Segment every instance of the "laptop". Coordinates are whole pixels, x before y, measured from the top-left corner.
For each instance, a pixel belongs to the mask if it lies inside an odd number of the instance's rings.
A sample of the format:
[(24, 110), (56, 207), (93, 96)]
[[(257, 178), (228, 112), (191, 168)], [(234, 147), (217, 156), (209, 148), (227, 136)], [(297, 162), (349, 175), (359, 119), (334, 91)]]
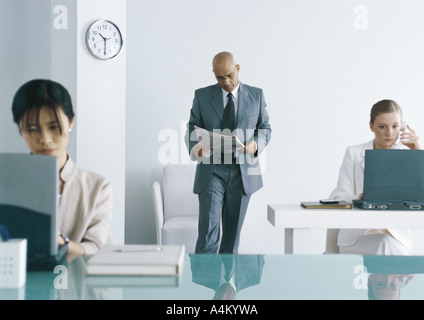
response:
[(376, 150), (365, 150), (365, 157), (364, 180), (363, 200), (352, 200), (353, 206), (361, 209), (382, 210), (424, 210), (424, 150), (388, 149), (380, 149)]
[(7, 227), (10, 238), (27, 238), (27, 270), (52, 270), (55, 266), (66, 262), (67, 246), (61, 246), (57, 245), (58, 229), (58, 212), (59, 208), (58, 189), (58, 176), (59, 172), (57, 158), (51, 156), (41, 155), (6, 153), (0, 153), (0, 223)]

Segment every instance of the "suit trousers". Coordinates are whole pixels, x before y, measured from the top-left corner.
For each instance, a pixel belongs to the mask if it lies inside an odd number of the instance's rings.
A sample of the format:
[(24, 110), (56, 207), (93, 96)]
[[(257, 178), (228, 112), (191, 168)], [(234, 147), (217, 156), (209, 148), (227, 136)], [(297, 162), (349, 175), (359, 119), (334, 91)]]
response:
[[(242, 179), (239, 164), (233, 163), (229, 164), (219, 164), (215, 165), (214, 171), (209, 182), (202, 192), (198, 193), (199, 203), (199, 213), (198, 236), (195, 253), (237, 253), (242, 225), (244, 221), (250, 197), (244, 193)], [(222, 238), (221, 235), (221, 218), (222, 220)]]

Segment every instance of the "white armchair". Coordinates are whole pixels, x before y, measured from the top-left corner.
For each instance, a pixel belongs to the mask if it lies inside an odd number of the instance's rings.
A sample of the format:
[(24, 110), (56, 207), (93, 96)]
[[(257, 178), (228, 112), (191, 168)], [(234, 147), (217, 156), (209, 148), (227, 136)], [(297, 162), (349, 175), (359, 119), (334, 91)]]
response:
[(193, 187), (196, 165), (169, 165), (165, 167), (162, 181), (163, 187), (163, 194), (161, 188), (159, 181), (154, 181), (151, 188), (156, 220), (157, 244), (184, 244), (187, 253), (194, 253), (198, 233), (197, 229), (198, 225), (199, 207), (197, 195), (193, 194)]

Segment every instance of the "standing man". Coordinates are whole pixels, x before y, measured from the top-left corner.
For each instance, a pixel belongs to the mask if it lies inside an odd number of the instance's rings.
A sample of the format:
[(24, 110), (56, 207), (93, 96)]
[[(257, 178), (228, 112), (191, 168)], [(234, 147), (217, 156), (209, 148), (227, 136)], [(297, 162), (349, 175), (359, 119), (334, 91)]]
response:
[[(195, 253), (237, 253), (241, 231), (251, 194), (260, 189), (263, 185), (258, 156), (267, 145), (271, 137), (271, 129), (265, 101), (262, 90), (239, 82), (238, 75), (241, 66), (235, 62), (233, 55), (229, 52), (221, 52), (214, 56), (212, 64), (213, 72), (218, 82), (217, 84), (196, 90), (188, 124), (188, 147), (191, 159), (198, 160), (194, 184), (193, 193), (198, 194), (199, 204), (199, 213), (198, 236)], [(197, 141), (195, 126), (214, 132), (233, 133), (244, 143), (245, 147), (230, 154), (216, 153), (211, 154), (211, 149)], [(221, 235), (221, 214), (222, 216), (222, 238)]]

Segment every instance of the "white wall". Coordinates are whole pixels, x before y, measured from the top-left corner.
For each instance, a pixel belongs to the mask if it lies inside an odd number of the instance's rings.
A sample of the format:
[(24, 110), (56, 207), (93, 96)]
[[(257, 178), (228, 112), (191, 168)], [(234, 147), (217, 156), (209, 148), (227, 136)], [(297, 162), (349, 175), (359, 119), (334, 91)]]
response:
[[(264, 188), (253, 195), (242, 234), (240, 252), (281, 252), (283, 248), (283, 232), (273, 228), (266, 220), (266, 207), (268, 203), (295, 203), (327, 197), (335, 186), (344, 151), (348, 145), (366, 142), (374, 138), (368, 127), (370, 107), (376, 102), (385, 98), (397, 100), (404, 109), (404, 116), (421, 136), (424, 132), (424, 110), (421, 106), (424, 94), (424, 44), (422, 36), (424, 29), (424, 5), (422, 1), (381, 0), (373, 2), (328, 0), (271, 0), (267, 1), (253, 0), (179, 0), (128, 0), (128, 10), (127, 101), (126, 200), (126, 241), (130, 243), (155, 242), (153, 210), (150, 192), (151, 183), (156, 179), (160, 180), (165, 163), (158, 161), (158, 150), (167, 142), (158, 140), (159, 133), (168, 133), (168, 138), (173, 140), (177, 151), (185, 150), (182, 144), (181, 124), (187, 122), (195, 88), (215, 83), (211, 67), (211, 60), (214, 54), (223, 50), (233, 51), (241, 68), (239, 76), (241, 81), (264, 89), (273, 132), (271, 141), (266, 151), (266, 171), (264, 175)], [(324, 231), (317, 230), (315, 243), (317, 252), (322, 252), (324, 243)], [(178, 154), (179, 163), (187, 161), (187, 154)]]
[[(78, 110), (77, 121), (78, 125), (77, 140), (77, 162), (81, 167), (88, 168), (102, 174), (111, 180), (113, 191), (113, 215), (110, 229), (115, 243), (124, 243), (125, 215), (125, 159), (126, 109), (126, 43), (127, 39), (126, 20), (126, 0), (79, 0), (77, 6), (77, 98)], [(115, 23), (120, 29), (123, 35), (124, 46), (118, 56), (111, 60), (104, 61), (93, 58), (88, 51), (85, 44), (85, 36), (88, 26), (97, 19), (108, 19)]]

